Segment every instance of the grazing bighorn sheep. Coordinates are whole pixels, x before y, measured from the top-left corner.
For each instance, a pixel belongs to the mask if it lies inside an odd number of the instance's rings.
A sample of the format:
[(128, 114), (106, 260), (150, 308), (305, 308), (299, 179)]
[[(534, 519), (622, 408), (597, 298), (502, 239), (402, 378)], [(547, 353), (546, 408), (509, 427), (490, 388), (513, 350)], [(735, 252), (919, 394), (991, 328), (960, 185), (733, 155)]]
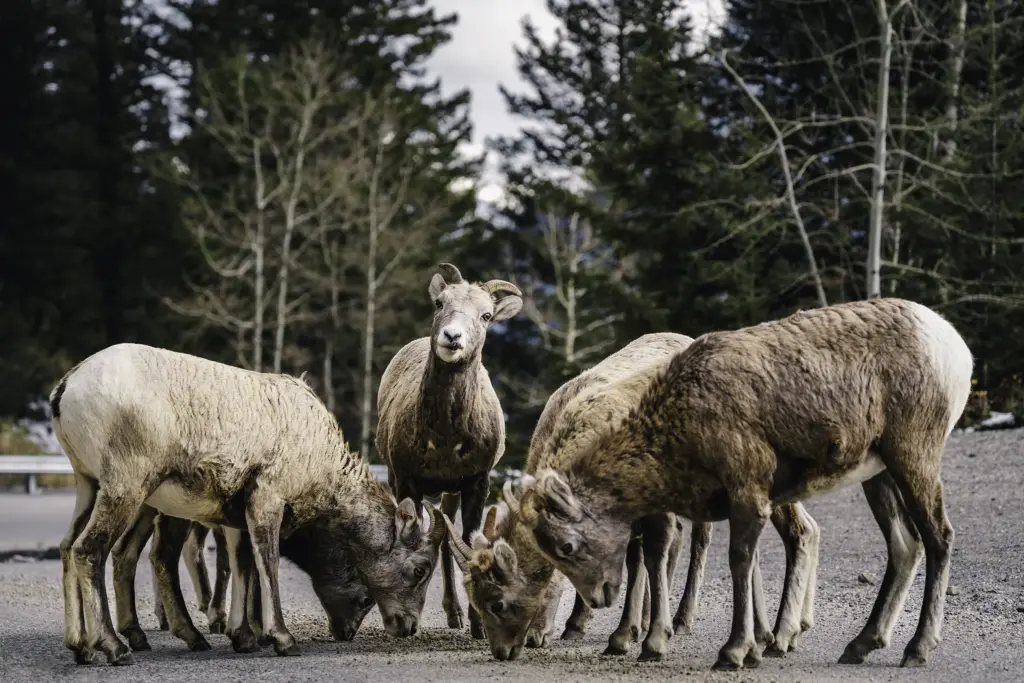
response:
[[(448, 283), (439, 273), (432, 276), (428, 290), (436, 308), (429, 337), (422, 337), (405, 345), (393, 358), (381, 377), (377, 402), (379, 419), (375, 449), (388, 468), (389, 481), (399, 497), (410, 497), (418, 505), (424, 496), (442, 494), (441, 509), (451, 518), (461, 502), (464, 539), (480, 526), (489, 486), (489, 472), (501, 458), (505, 447), (504, 415), (481, 357), (487, 331), (492, 323), (513, 318), (522, 307), (521, 291), (512, 284), (498, 279), (476, 284), (464, 281), (456, 266), (444, 263), (437, 266), (450, 278)], [(445, 543), (442, 548), (443, 604), (449, 628), (463, 628), (462, 614), (455, 588), (451, 550)], [(483, 638), (478, 615), (469, 607), (471, 633), (476, 638)], [(497, 293), (511, 294), (498, 300)]]
[(714, 667), (733, 670), (759, 658), (751, 617), (751, 569), (758, 538), (773, 505), (795, 501), (859, 482), (888, 543), (889, 564), (866, 628), (848, 644), (840, 662), (857, 663), (888, 642), (917, 567), (922, 540), (927, 567), (923, 604), (917, 630), (905, 649), (902, 666), (923, 666), (940, 639), (953, 533), (945, 513), (940, 470), (945, 441), (962, 412), (970, 391), (973, 360), (966, 343), (949, 322), (922, 305), (899, 299), (876, 299), (805, 311), (778, 321), (738, 330), (704, 335), (675, 357), (650, 386), (628, 418), (560, 468), (543, 470), (521, 498), (521, 517), (539, 547), (595, 608), (609, 605), (616, 595), (632, 522), (642, 515), (670, 511), (698, 520), (729, 520), (734, 602), (732, 632)]
[[(51, 394), (55, 431), (76, 472), (77, 500), (70, 527), (61, 545), (65, 602), (65, 643), (80, 664), (89, 663), (98, 649), (114, 664), (131, 664), (131, 653), (113, 630), (104, 587), (104, 564), (112, 543), (128, 530), (144, 505), (171, 516), (224, 526), (234, 580), (228, 629), (236, 650), (251, 651), (259, 646), (244, 614), (251, 570), (258, 572), (254, 593), (262, 596), (261, 624), (280, 656), (299, 653), (282, 617), (278, 577), (279, 554), (293, 541), (299, 566), (325, 570), (310, 577), (318, 582), (351, 559), (366, 582), (391, 636), (414, 635), (445, 528), (439, 510), (428, 534), (411, 499), (398, 503), (373, 477), (366, 463), (350, 452), (333, 416), (305, 383), (285, 375), (253, 372), (176, 352), (134, 344), (119, 344), (95, 353), (66, 374)], [(252, 541), (244, 544), (243, 529)], [(330, 594), (334, 586), (320, 584)]]
[[(562, 576), (532, 542), (530, 530), (519, 522), (520, 509), (508, 482), (505, 487), (505, 503), (490, 507), (482, 533), (472, 536), (472, 548), (450, 537), (465, 578), (467, 595), (481, 613), (492, 651), (498, 659), (515, 658), (523, 645), (545, 644), (561, 594)], [(645, 390), (677, 353), (687, 348), (694, 340), (683, 335), (666, 333), (643, 335), (553, 392), (534, 432), (526, 469), (529, 474), (573, 459), (577, 454), (587, 452), (604, 431), (623, 421), (639, 402)], [(633, 522), (627, 555), (628, 580), (626, 601), (619, 627), (612, 633), (605, 654), (624, 654), (638, 637), (647, 576), (650, 575), (651, 619), (640, 660), (662, 659), (672, 632), (688, 632), (693, 624), (712, 526), (709, 522), (691, 524), (691, 560), (684, 595), (675, 618), (669, 623), (668, 595), (681, 546), (680, 521), (671, 513), (648, 516)], [(777, 626), (779, 654), (786, 652), (801, 629), (801, 615), (806, 629), (810, 627), (818, 536), (816, 524), (800, 505), (780, 507), (773, 518), (787, 549), (787, 581)], [(562, 638), (578, 637), (590, 615), (590, 607), (578, 596)], [(757, 630), (760, 643), (774, 641), (767, 626), (757, 575)]]

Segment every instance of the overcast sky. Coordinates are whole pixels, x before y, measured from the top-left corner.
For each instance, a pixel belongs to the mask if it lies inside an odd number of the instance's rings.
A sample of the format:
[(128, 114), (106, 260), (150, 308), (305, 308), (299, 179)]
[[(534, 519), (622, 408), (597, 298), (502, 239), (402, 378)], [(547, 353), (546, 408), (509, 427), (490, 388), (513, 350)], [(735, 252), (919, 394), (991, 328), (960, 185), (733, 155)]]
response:
[[(525, 88), (516, 72), (513, 45), (523, 45), (521, 19), (528, 15), (539, 28), (543, 37), (548, 38), (554, 36), (555, 18), (546, 11), (545, 0), (432, 0), (439, 13), (457, 12), (460, 22), (453, 28), (453, 40), (437, 52), (430, 63), (435, 74), (441, 77), (446, 92), (450, 93), (467, 86), (472, 92), (471, 116), (474, 124), (473, 151), (480, 151), (486, 138), (501, 134), (514, 134), (520, 123), (507, 113), (497, 85), (501, 84), (515, 91)], [(693, 18), (697, 35), (703, 34), (709, 23), (719, 23), (722, 13), (722, 0), (689, 0), (688, 8)], [(492, 199), (496, 193), (492, 185), (498, 181), (492, 167), (485, 175), (481, 199)]]

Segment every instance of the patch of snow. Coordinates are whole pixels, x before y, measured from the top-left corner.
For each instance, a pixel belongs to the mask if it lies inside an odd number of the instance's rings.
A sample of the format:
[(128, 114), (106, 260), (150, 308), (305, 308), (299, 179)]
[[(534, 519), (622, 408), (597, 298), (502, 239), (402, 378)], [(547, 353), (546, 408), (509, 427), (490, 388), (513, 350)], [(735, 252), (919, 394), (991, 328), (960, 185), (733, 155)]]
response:
[(992, 411), (989, 416), (978, 425), (983, 428), (1003, 427), (1014, 426), (1016, 423), (1015, 417), (1013, 413), (1005, 413)]

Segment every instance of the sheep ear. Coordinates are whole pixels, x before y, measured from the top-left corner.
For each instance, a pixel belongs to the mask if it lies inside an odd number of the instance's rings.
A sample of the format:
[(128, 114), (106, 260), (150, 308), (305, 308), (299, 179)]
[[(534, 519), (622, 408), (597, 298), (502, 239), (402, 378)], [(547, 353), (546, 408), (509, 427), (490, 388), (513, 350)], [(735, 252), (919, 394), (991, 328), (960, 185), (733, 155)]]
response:
[(398, 538), (405, 542), (409, 542), (415, 539), (417, 535), (422, 533), (420, 526), (421, 520), (416, 508), (415, 503), (409, 498), (405, 498), (398, 506), (395, 514), (396, 534)]
[(438, 274), (434, 274), (430, 282), (428, 289), (431, 299), (436, 299), (445, 288), (447, 285), (442, 275)]
[(517, 569), (517, 558), (514, 550), (504, 540), (499, 540), (494, 545), (492, 549), (496, 568), (506, 584), (516, 575)]
[(523, 306), (523, 300), (518, 296), (507, 296), (496, 302), (494, 313), (492, 318), (492, 322), (500, 321), (510, 319), (520, 312)]
[(573, 494), (568, 484), (558, 473), (549, 470), (543, 474), (539, 480), (536, 490), (544, 497), (545, 507), (573, 522), (579, 522), (583, 516), (581, 506)]

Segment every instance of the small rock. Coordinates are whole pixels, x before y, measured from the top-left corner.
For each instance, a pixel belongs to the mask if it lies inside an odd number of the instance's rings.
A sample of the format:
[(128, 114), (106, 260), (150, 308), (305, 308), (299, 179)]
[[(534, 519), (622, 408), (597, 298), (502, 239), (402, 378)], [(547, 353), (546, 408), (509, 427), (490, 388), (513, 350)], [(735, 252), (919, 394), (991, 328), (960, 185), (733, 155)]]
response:
[(1024, 605), (1021, 605), (1016, 607), (1018, 613), (1024, 613)]
[(969, 458), (973, 458), (977, 457), (976, 454), (977, 453), (971, 452), (967, 454), (968, 459)]
[(961, 594), (961, 590), (959, 587), (952, 584), (949, 584), (947, 587), (946, 594), (949, 596), (957, 596)]
[(875, 585), (878, 580), (874, 574), (870, 572), (863, 572), (858, 577), (858, 581), (864, 584)]

